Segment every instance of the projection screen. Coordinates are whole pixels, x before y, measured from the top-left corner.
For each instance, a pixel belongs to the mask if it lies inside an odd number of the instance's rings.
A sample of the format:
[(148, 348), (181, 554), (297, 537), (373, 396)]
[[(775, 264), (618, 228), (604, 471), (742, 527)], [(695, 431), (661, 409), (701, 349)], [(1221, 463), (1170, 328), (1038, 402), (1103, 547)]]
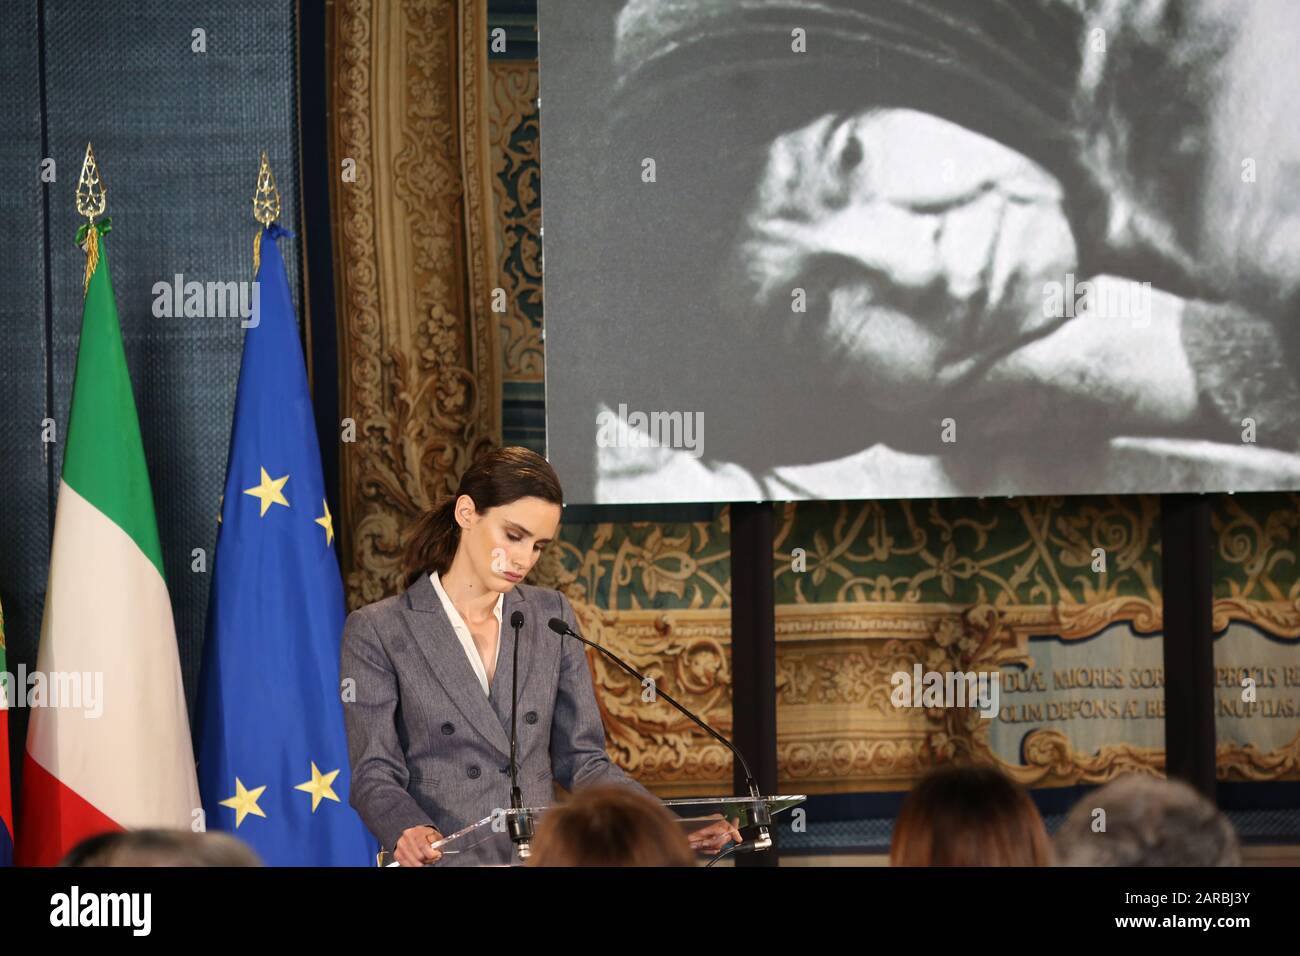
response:
[(539, 17), (547, 446), (571, 501), (605, 503), (1300, 489), (1300, 123), (1300, 14), (1284, 0), (822, 0), (542, 0)]

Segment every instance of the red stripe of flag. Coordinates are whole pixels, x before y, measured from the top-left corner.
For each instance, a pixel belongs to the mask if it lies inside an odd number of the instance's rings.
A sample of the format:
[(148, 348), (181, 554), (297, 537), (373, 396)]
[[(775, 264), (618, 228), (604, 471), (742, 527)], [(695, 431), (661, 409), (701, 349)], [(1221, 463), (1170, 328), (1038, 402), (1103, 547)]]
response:
[[(21, 798), (24, 825), (17, 841), (16, 862), (21, 866), (55, 866), (69, 850), (86, 838), (110, 831), (120, 831), (124, 829), (102, 813), (51, 774), (28, 754), (24, 758)], [(36, 807), (41, 808), (39, 813), (30, 812)]]

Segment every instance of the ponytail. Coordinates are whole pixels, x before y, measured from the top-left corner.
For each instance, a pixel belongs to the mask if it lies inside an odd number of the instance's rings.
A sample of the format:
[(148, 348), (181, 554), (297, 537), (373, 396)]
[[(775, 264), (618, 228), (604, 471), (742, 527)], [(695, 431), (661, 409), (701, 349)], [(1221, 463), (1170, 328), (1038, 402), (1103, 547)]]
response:
[(460, 529), (454, 515), (456, 496), (451, 496), (420, 518), (407, 544), (404, 555), (405, 586), (409, 586), (423, 574), (436, 571), (441, 575), (449, 569), (459, 543)]

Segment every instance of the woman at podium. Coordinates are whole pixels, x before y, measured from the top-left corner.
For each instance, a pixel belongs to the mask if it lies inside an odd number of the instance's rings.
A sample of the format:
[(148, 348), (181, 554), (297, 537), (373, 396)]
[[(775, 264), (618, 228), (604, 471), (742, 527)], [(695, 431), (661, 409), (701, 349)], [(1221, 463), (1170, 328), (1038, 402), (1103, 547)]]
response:
[[(575, 612), (561, 593), (521, 583), (557, 532), (564, 500), (558, 478), (547, 460), (523, 447), (508, 447), (480, 457), (463, 475), (457, 494), (420, 519), (406, 551), (407, 591), (357, 610), (348, 616), (342, 641), (341, 679), (355, 694), (345, 695), (344, 710), (351, 768), (350, 803), (387, 852), (403, 866), (507, 864), (513, 861), (513, 846), (508, 838), (489, 839), (457, 852), (443, 853), (429, 844), (511, 806), (509, 769), (513, 664), (519, 639), (516, 726), (517, 778), (525, 807), (552, 804), (554, 782), (571, 791), (595, 783), (618, 784), (649, 793), (609, 759), (584, 644), (551, 632), (547, 622), (557, 616), (577, 631)], [(722, 819), (689, 835), (694, 848), (713, 853), (740, 834)]]

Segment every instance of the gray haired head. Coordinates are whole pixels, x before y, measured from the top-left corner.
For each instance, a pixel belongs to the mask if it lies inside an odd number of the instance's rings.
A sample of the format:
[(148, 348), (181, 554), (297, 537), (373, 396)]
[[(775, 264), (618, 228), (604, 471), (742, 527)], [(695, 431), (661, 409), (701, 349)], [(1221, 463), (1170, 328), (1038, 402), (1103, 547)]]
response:
[(1123, 866), (1146, 867), (1173, 866), (1240, 866), (1240, 845), (1232, 825), (1216, 806), (1184, 782), (1130, 774), (1116, 780), (1089, 795), (1076, 804), (1056, 835), (1057, 862), (1067, 866)]

